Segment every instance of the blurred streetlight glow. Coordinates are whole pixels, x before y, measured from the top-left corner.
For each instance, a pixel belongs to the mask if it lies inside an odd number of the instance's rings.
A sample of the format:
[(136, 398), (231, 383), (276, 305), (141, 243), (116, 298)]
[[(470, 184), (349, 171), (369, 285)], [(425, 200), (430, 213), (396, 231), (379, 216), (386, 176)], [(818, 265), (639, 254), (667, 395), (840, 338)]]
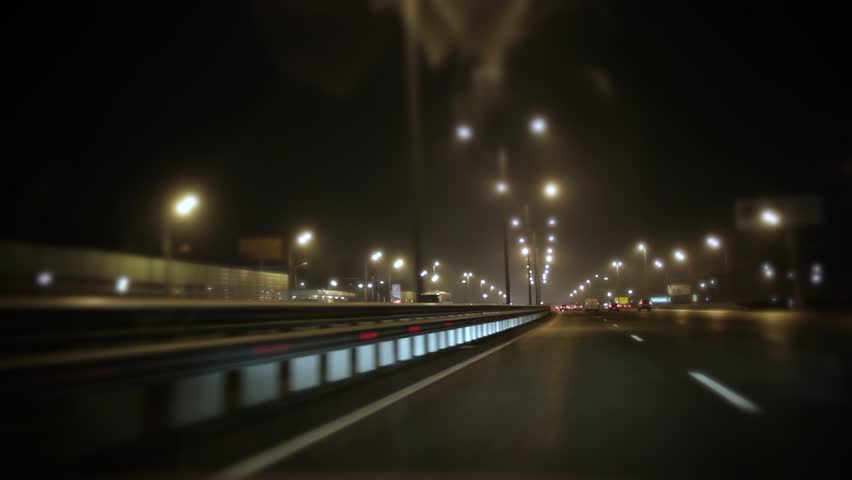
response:
[(525, 256), (529, 254), (529, 249), (527, 247), (523, 247), (521, 250), (522, 255), (526, 255)]
[(519, 227), (520, 225), (520, 220), (517, 218), (512, 218), (511, 221), (511, 225), (514, 227)]
[(585, 285), (580, 285), (579, 288), (582, 292), (583, 291), (585, 287), (583, 286)]
[(526, 243), (525, 242), (525, 238), (523, 237), (519, 237), (518, 242), (522, 244)]
[(673, 256), (677, 262), (684, 262), (686, 259), (686, 255), (684, 251), (679, 249), (675, 249), (673, 253)]
[(590, 279), (586, 279), (586, 284), (590, 284)]
[(383, 253), (379, 250), (380, 251), (375, 251), (371, 256), (371, 260), (374, 262), (378, 262), (383, 257)]
[(438, 282), (438, 281), (440, 278), (440, 276), (436, 273), (437, 274), (433, 274), (432, 278), (431, 276), (431, 281), (434, 283)]
[(546, 261), (548, 262), (552, 262), (553, 260), (553, 256), (551, 255), (547, 255), (545, 258)]
[(539, 115), (533, 117), (530, 121), (529, 127), (532, 134), (540, 136), (546, 133), (548, 126), (547, 122), (545, 118)]
[(186, 216), (190, 214), (199, 204), (199, 200), (197, 196), (193, 194), (185, 194), (175, 205), (175, 211), (177, 215), (182, 216)]
[(654, 263), (654, 267), (657, 269), (659, 269), (663, 268), (664, 264), (660, 259), (655, 259), (653, 263)]
[(489, 288), (490, 291), (493, 291), (495, 288), (492, 284)]
[(435, 268), (436, 267), (440, 266), (440, 262), (439, 261), (435, 261), (433, 264)]
[(404, 261), (402, 258), (398, 258), (394, 261), (393, 266), (394, 268), (398, 270), (404, 266)]
[(553, 198), (557, 196), (559, 192), (558, 185), (554, 182), (546, 182), (543, 188), (544, 195), (549, 198)]
[(721, 240), (717, 237), (714, 235), (708, 235), (705, 240), (707, 246), (712, 249), (715, 250), (719, 249), (721, 246)]
[(548, 254), (552, 254), (553, 253), (553, 249), (550, 247), (548, 247), (546, 251), (547, 251)]
[(360, 289), (364, 288), (364, 287), (363, 283), (360, 283), (356, 286)]
[(480, 285), (484, 285), (486, 282), (483, 278), (480, 282)]
[(633, 290), (632, 289), (628, 289), (628, 295), (632, 295), (633, 294)]
[(297, 244), (301, 246), (305, 246), (306, 245), (311, 241), (313, 237), (313, 233), (310, 231), (304, 231), (297, 235)]
[(781, 222), (781, 218), (779, 214), (774, 210), (766, 208), (762, 211), (760, 218), (763, 223), (769, 226), (778, 226)]
[(608, 291), (607, 293), (607, 297), (611, 297), (612, 296), (612, 292)]
[(487, 293), (483, 293), (482, 296), (483, 298), (487, 298), (488, 296), (488, 294)]
[(548, 242), (552, 242), (551, 243), (555, 242), (555, 237), (554, 235), (550, 235), (549, 237), (548, 235)]
[(641, 242), (640, 241), (637, 245), (637, 251), (644, 252), (646, 251), (647, 247), (645, 243)]
[(373, 283), (368, 283), (367, 286), (369, 288), (373, 288)]
[(548, 226), (555, 226), (557, 222), (556, 218), (552, 217), (550, 218), (549, 218), (547, 222)]
[(329, 283), (331, 287), (336, 287), (338, 286), (338, 282), (334, 279), (331, 279)]
[(471, 140), (473, 136), (473, 131), (471, 127), (465, 124), (462, 124), (456, 127), (456, 136), (458, 140), (465, 142)]
[(423, 277), (424, 277), (429, 273), (425, 270), (424, 270), (420, 272), (420, 276)]
[(508, 185), (506, 182), (501, 180), (496, 183), (496, 191), (501, 194), (508, 192)]

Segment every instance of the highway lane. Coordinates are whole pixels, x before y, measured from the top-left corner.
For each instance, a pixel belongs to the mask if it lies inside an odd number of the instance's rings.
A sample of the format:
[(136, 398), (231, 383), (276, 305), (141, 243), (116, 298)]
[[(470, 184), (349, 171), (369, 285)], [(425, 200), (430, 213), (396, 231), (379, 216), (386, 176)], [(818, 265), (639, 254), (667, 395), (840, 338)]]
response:
[(851, 419), (849, 324), (843, 319), (810, 318), (802, 314), (657, 311), (592, 314), (563, 314), (514, 343), (279, 462), (265, 473), (272, 475), (383, 476), (406, 474), (445, 475), (570, 476), (580, 478), (677, 478), (783, 475), (799, 471), (814, 476), (851, 470), (844, 462), (846, 434)]

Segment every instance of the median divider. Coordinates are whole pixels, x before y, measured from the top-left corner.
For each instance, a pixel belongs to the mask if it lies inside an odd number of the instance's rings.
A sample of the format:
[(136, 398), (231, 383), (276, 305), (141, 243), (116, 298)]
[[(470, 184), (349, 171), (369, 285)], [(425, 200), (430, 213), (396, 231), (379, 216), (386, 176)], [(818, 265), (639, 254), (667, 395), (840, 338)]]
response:
[(293, 321), (299, 328), (281, 327), (273, 317), (267, 319), (277, 327), (266, 331), (222, 329), (217, 336), (198, 336), (194, 326), (209, 331), (201, 321), (187, 330), (189, 335), (137, 343), (127, 342), (127, 335), (121, 335), (121, 342), (86, 346), (74, 342), (67, 348), (21, 352), (0, 360), (0, 393), (13, 400), (13, 407), (4, 410), (21, 451), (38, 452), (56, 457), (48, 460), (59, 461), (226, 417), (231, 414), (278, 401), (289, 401), (315, 394), (451, 348), (527, 325), (551, 314), (547, 308), (490, 306), (429, 310), (421, 307), (407, 315), (404, 310), (386, 311), (374, 318), (362, 316), (340, 319)]

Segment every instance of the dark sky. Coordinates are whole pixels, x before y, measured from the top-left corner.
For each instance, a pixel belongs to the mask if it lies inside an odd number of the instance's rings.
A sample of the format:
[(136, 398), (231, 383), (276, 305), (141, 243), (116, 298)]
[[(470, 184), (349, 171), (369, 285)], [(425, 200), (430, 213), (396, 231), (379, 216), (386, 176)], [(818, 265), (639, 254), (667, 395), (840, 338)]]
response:
[[(309, 224), (317, 233), (309, 276), (312, 282), (358, 274), (366, 250), (375, 247), (410, 258), (411, 187), (408, 178), (400, 24), (393, 10), (372, 14), (366, 2), (113, 2), (23, 6), (4, 14), (4, 204), (8, 209), (1, 238), (156, 254), (162, 205), (170, 193), (192, 188), (203, 197), (200, 215), (176, 230), (179, 240), (194, 246), (189, 258), (235, 264), (239, 236), (275, 235)], [(563, 289), (627, 251), (639, 237), (663, 248), (697, 245), (704, 232), (732, 230), (734, 199), (774, 193), (819, 192), (827, 195), (829, 214), (847, 209), (852, 101), (843, 16), (824, 4), (723, 4), (719, 2), (533, 2), (534, 19), (508, 53), (499, 109), (492, 112), (475, 144), (461, 146), (452, 141), (452, 130), (459, 117), (454, 101), (470, 92), (471, 59), (457, 52), (422, 73), (427, 210), (425, 243), (427, 259), (439, 258), (457, 272), (470, 270), (499, 281), (502, 270), (499, 206), (490, 189), (495, 177), (494, 151), (499, 143), (507, 148), (516, 204), (545, 177), (559, 178), (564, 192), (556, 206), (532, 202), (534, 211), (561, 218), (552, 286)], [(552, 130), (547, 141), (532, 141), (523, 129), (532, 113), (547, 115)]]

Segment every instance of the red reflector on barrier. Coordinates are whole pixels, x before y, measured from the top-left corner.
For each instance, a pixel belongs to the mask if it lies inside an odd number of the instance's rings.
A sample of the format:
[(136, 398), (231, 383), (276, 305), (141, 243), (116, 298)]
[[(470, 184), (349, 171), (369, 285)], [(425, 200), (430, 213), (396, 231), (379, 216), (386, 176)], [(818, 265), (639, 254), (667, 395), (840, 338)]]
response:
[(449, 327), (453, 326), (453, 323), (449, 321), (445, 322), (444, 321), (444, 325), (445, 327)]
[(411, 332), (416, 332), (421, 330), (421, 327), (419, 326), (410, 326), (409, 328), (408, 326), (408, 331)]
[(362, 340), (366, 340), (373, 339), (378, 337), (378, 332), (365, 332), (359, 334), (359, 339)]
[(269, 355), (283, 352), (289, 350), (289, 344), (283, 343), (267, 345), (258, 346), (254, 347), (252, 351), (256, 355)]

